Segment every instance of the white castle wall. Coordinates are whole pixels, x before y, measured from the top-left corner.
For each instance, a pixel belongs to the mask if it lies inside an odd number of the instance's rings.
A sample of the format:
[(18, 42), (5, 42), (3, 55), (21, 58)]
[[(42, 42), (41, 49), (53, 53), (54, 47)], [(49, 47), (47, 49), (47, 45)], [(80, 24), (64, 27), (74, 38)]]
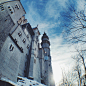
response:
[[(38, 81), (39, 83), (43, 83), (47, 85), (48, 86), (54, 86), (51, 82), (52, 68), (51, 64), (50, 49), (50, 43), (47, 35), (43, 38), (42, 42), (42, 46), (41, 48), (37, 45), (39, 45), (39, 37), (40, 33), (37, 27), (32, 29), (32, 28), (29, 23), (22, 22), (26, 19), (25, 18), (23, 15), (25, 14), (25, 11), (20, 2), (21, 1), (11, 1), (13, 2), (4, 3), (0, 4), (2, 7), (3, 5), (4, 11), (0, 10), (0, 20), (1, 18), (0, 25), (0, 45), (0, 79), (4, 78), (5, 79), (10, 80), (16, 83), (17, 81), (17, 76), (27, 77), (28, 78)], [(4, 17), (3, 15), (4, 13)], [(41, 86), (41, 84), (39, 85)], [(49, 59), (46, 59), (47, 58)]]

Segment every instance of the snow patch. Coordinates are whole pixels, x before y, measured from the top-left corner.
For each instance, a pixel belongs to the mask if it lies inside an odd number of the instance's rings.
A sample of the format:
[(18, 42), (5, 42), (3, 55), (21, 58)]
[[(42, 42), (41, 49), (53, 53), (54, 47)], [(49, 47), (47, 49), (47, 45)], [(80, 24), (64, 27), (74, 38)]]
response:
[(14, 82), (8, 79), (2, 78), (1, 79), (1, 80), (6, 82), (14, 86), (47, 86), (45, 85), (40, 83), (35, 80), (31, 80), (24, 77), (22, 77), (18, 76), (18, 80), (19, 79), (17, 83)]
[(19, 79), (17, 83), (18, 85), (16, 86), (47, 86), (45, 85), (40, 83), (34, 80), (26, 79), (28, 78), (18, 76), (18, 77), (20, 80)]

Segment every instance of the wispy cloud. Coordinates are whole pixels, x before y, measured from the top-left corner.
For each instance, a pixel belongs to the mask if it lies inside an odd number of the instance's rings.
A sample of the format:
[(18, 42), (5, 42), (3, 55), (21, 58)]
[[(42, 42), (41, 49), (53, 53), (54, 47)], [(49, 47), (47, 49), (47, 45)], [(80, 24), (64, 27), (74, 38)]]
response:
[(71, 46), (71, 45), (64, 42), (64, 37), (63, 39), (62, 35), (58, 36), (54, 36), (56, 37), (50, 39), (51, 43), (51, 52), (52, 54), (50, 55), (54, 55), (51, 57), (53, 57), (53, 61), (57, 61), (66, 59), (70, 59), (73, 54), (74, 56), (74, 51), (76, 51), (74, 45)]
[(64, 7), (66, 7), (65, 2), (66, 4), (67, 0), (62, 0), (64, 1), (58, 0), (52, 0), (54, 1), (50, 0), (49, 0), (46, 5), (46, 7), (45, 11), (46, 15), (50, 18), (54, 18), (52, 19), (57, 20), (60, 15), (59, 13), (63, 10), (62, 7), (66, 8)]
[(86, 0), (77, 0), (77, 10), (79, 10), (79, 11), (85, 8), (85, 6), (84, 6), (86, 2)]

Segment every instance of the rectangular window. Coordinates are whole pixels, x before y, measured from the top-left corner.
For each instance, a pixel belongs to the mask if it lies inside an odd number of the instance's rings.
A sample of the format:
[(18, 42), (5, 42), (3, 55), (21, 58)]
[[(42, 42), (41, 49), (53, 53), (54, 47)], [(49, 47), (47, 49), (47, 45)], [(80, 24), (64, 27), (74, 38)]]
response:
[(18, 34), (20, 38), (22, 35), (21, 31), (20, 30)]
[(29, 43), (27, 46), (27, 49), (29, 49)]
[(3, 4), (0, 4), (0, 8), (2, 12), (4, 9)]
[(27, 42), (26, 41), (25, 37), (23, 40), (23, 43)]

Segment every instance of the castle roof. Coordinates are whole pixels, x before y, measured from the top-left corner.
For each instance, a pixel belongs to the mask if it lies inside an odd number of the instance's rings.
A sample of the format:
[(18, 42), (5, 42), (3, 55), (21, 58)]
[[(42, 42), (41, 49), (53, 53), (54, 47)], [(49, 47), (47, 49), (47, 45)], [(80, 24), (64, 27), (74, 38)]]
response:
[[(50, 46), (49, 38), (46, 34), (45, 31), (42, 37), (43, 43), (42, 41), (41, 45), (44, 43), (48, 43)], [(44, 40), (43, 39), (43, 38), (48, 38)]]
[(42, 37), (43, 38), (41, 39), (46, 38), (49, 40), (49, 38), (46, 34), (45, 31)]

